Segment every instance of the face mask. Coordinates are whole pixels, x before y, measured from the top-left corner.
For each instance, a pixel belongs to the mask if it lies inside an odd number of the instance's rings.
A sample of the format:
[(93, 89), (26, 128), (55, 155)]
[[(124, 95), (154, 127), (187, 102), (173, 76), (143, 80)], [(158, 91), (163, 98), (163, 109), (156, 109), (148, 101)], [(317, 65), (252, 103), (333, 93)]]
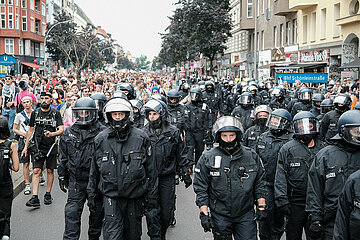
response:
[(213, 92), (213, 89), (212, 88), (208, 88), (207, 87), (206, 92), (211, 93)]
[(227, 142), (223, 141), (220, 137), (219, 144), (220, 148), (224, 149), (225, 150), (229, 153), (231, 154), (235, 153), (235, 151), (239, 148), (240, 144), (239, 144), (237, 139), (233, 140), (235, 141), (229, 142)]
[(133, 113), (134, 119), (134, 121), (136, 121), (140, 119), (140, 112), (135, 112)]
[(130, 124), (129, 117), (125, 117), (125, 118), (119, 121), (117, 121), (111, 118), (111, 122), (110, 124), (111, 126), (115, 131), (117, 135), (119, 140), (124, 139), (128, 134), (130, 130)]
[(154, 121), (151, 121), (149, 122), (151, 127), (155, 129), (157, 129), (161, 127), (162, 125), (161, 117), (160, 117)]
[(266, 118), (260, 118), (258, 119), (257, 120), (257, 124), (261, 127), (265, 127), (268, 119)]
[(50, 104), (42, 103), (41, 104), (41, 108), (46, 109), (46, 110), (50, 108)]
[(314, 135), (312, 134), (308, 134), (304, 135), (300, 135), (299, 137), (299, 140), (303, 142), (306, 146), (311, 142), (314, 137)]

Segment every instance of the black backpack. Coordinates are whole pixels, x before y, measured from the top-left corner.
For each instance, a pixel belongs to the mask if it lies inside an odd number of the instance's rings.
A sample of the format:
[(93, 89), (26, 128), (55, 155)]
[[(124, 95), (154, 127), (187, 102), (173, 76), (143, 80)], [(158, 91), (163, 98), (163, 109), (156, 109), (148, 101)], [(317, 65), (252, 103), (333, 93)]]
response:
[(0, 185), (2, 185), (11, 182), (10, 167), (10, 156), (11, 148), (10, 146), (12, 142), (9, 140), (4, 141), (6, 142), (0, 143)]

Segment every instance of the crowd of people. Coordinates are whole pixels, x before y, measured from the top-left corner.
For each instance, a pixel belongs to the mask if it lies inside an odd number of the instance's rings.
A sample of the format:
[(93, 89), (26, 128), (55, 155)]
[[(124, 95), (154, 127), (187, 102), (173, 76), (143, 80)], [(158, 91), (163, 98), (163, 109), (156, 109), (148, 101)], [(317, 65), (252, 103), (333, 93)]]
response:
[[(301, 240), (304, 231), (307, 239), (356, 239), (359, 233), (360, 211), (360, 122), (359, 81), (329, 81), (325, 84), (276, 82), (272, 79), (262, 80), (209, 77), (177, 79), (176, 75), (145, 73), (84, 72), (80, 77), (55, 75), (47, 76), (29, 75), (7, 76), (0, 81), (1, 107), (0, 134), (0, 236), (5, 240), (10, 238), (10, 223), (13, 189), (10, 171), (18, 171), (21, 162), (25, 183), (24, 195), (32, 195), (25, 205), (31, 208), (40, 208), (39, 185), (46, 183), (46, 192), (42, 200), (45, 205), (53, 204), (52, 191), (56, 168), (61, 191), (68, 194), (65, 210), (65, 226), (63, 239), (79, 239), (82, 212), (86, 201), (90, 211), (88, 239), (98, 239), (102, 235), (106, 239), (142, 239), (142, 216), (146, 218), (149, 239), (165, 239), (168, 226), (175, 225), (176, 187), (182, 181), (187, 189), (193, 184), (200, 213), (200, 222), (205, 232), (212, 231), (215, 240), (246, 239), (280, 239), (285, 232), (286, 239)], [(46, 181), (42, 174), (46, 168)]]

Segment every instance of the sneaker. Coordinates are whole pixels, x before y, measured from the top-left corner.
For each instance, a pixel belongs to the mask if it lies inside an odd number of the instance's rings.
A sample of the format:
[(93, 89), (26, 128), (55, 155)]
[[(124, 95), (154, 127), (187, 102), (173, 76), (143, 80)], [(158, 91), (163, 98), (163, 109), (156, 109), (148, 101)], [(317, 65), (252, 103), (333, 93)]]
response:
[(26, 184), (24, 192), (25, 195), (30, 195), (31, 193), (31, 191), (30, 184)]
[(46, 192), (45, 196), (44, 194), (44, 204), (48, 205), (52, 203), (52, 198), (50, 193), (49, 192)]
[(26, 201), (26, 206), (29, 207), (33, 207), (37, 208), (35, 207), (40, 207), (40, 202), (37, 196), (33, 195), (31, 199), (27, 202)]
[(40, 176), (40, 181), (39, 182), (41, 186), (44, 186), (45, 185), (45, 181), (43, 177), (43, 176), (42, 172)]

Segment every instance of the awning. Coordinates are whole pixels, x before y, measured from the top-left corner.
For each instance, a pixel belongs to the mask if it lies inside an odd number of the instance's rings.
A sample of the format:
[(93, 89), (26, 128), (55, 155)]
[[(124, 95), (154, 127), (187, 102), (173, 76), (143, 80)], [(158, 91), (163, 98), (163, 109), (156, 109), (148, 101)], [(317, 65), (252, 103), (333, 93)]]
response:
[(324, 67), (327, 66), (327, 63), (305, 63), (303, 64), (297, 64), (289, 66), (289, 67), (293, 67), (291, 68), (295, 67), (304, 68), (311, 69), (320, 67)]
[(21, 62), (21, 64), (25, 65), (32, 68), (37, 69), (43, 68), (44, 67), (33, 63), (25, 62)]
[(277, 67), (286, 67), (290, 65), (292, 63), (290, 62), (272, 62), (272, 63), (264, 65), (258, 67), (258, 69), (266, 69), (274, 66)]
[(246, 60), (242, 61), (238, 61), (230, 64), (229, 67), (233, 67), (238, 66), (245, 62)]
[(354, 61), (344, 65), (340, 67), (340, 69), (353, 68), (360, 68), (360, 58), (359, 58), (355, 60)]

